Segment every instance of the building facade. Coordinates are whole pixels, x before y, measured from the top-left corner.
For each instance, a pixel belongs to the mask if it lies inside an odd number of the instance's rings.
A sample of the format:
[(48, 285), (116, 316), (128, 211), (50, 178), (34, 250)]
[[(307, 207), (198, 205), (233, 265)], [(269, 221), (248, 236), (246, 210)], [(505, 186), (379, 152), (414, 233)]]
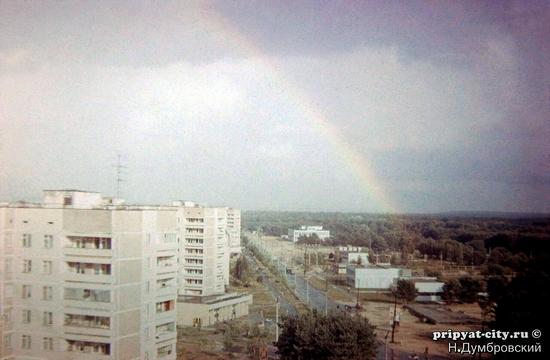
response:
[(241, 210), (232, 208), (227, 208), (227, 230), (229, 238), (229, 242), (230, 252), (231, 255), (240, 255), (242, 251), (241, 246)]
[(373, 290), (382, 291), (387, 291), (396, 284), (398, 279), (407, 276), (405, 269), (390, 267), (373, 266), (371, 265), (365, 266), (347, 265), (347, 280), (349, 285), (357, 289)]
[(187, 206), (179, 208), (177, 212), (178, 223), (180, 224), (179, 282), (178, 291), (179, 295), (188, 296), (206, 296), (224, 294), (225, 286), (229, 284), (229, 247), (227, 229), (227, 210), (223, 208), (207, 208), (196, 205), (191, 207)]
[(288, 234), (289, 240), (296, 242), (298, 241), (300, 237), (304, 236), (308, 237), (314, 235), (318, 236), (320, 240), (327, 240), (330, 236), (330, 232), (327, 230), (323, 230), (323, 226), (301, 226), (301, 229), (289, 229)]
[(229, 237), (227, 209), (202, 207), (188, 202), (162, 206), (124, 205), (121, 200), (103, 198), (101, 194), (74, 190), (44, 191), (43, 202), (39, 204), (23, 203), (0, 203), (0, 359), (148, 359), (176, 359), (176, 325), (178, 308), (177, 303), (178, 295), (208, 296), (223, 293), (229, 280)]

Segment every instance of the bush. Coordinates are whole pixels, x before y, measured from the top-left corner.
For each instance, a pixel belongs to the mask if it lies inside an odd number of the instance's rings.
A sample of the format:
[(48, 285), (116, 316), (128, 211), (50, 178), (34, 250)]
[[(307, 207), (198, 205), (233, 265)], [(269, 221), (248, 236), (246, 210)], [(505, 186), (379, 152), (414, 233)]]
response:
[(281, 360), (308, 359), (374, 359), (376, 353), (377, 343), (372, 326), (367, 319), (360, 317), (353, 317), (342, 311), (332, 312), (325, 316), (314, 311), (298, 316), (284, 316), (281, 324), (282, 330), (279, 340), (276, 344)]

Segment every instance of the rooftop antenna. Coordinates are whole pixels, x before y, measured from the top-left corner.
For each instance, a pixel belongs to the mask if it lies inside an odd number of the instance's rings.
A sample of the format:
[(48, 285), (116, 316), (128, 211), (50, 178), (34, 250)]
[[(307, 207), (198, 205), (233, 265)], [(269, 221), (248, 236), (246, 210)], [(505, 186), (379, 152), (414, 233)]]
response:
[(121, 163), (121, 156), (119, 153), (117, 156), (117, 165), (115, 166), (116, 170), (116, 198), (119, 199), (120, 197), (120, 184), (125, 181), (125, 180), (121, 178), (122, 173), (123, 169), (126, 169), (127, 167)]

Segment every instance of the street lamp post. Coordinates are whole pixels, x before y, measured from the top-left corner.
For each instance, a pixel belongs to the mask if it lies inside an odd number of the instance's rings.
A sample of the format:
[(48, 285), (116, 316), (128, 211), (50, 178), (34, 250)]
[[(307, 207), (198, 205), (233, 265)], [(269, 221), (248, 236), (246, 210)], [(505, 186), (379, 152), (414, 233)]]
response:
[(276, 336), (275, 341), (278, 342), (279, 336), (279, 297), (277, 297), (276, 304)]
[(397, 294), (394, 290), (394, 310), (392, 326), (392, 331), (391, 342), (393, 343), (395, 342), (394, 338), (396, 323), (396, 318), (397, 300)]

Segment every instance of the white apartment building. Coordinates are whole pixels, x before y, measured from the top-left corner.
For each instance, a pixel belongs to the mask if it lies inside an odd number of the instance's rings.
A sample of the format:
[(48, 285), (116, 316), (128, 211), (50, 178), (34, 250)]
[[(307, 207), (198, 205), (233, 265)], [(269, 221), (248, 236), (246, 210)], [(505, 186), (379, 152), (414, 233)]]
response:
[(0, 359), (100, 359), (160, 359), (167, 360), (176, 358), (176, 324), (178, 228), (174, 209), (170, 207), (148, 206), (114, 206), (104, 204), (100, 194), (71, 190), (67, 191), (45, 191), (43, 204), (16, 203), (0, 205), (0, 311), (2, 322), (0, 329)]
[(177, 215), (180, 230), (179, 275), (179, 295), (186, 296), (206, 296), (224, 294), (225, 286), (229, 284), (229, 248), (227, 228), (227, 208), (209, 208), (196, 205), (178, 208)]
[(102, 197), (99, 193), (74, 190), (45, 190), (42, 203), (0, 203), (0, 360), (15, 359), (158, 359), (167, 360), (176, 358), (176, 311), (187, 311), (178, 302), (178, 295), (203, 297), (224, 294), (229, 278), (230, 235), (240, 236), (240, 212), (236, 209), (203, 207), (191, 202), (177, 202), (164, 206), (125, 205), (122, 200)]
[(294, 242), (297, 242), (301, 236), (310, 236), (314, 235), (314, 234), (318, 236), (320, 240), (327, 240), (330, 236), (330, 231), (324, 230), (322, 226), (301, 226), (300, 229), (289, 229), (288, 234), (289, 239)]
[(241, 254), (242, 249), (241, 248), (241, 210), (232, 208), (227, 208), (227, 230), (229, 238), (229, 242), (230, 252), (231, 255), (237, 255)]

